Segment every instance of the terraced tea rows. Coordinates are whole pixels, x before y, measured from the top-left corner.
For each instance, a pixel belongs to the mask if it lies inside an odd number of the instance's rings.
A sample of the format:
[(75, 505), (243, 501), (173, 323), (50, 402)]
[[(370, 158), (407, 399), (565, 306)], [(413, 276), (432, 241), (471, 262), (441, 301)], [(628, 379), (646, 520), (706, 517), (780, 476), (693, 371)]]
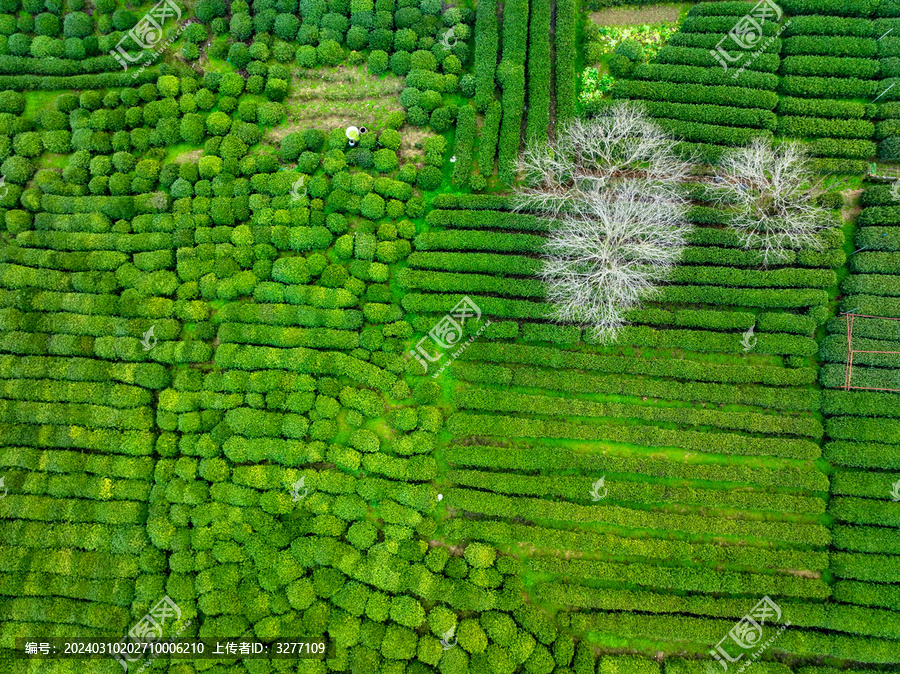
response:
[[(820, 251), (799, 245), (774, 264), (745, 244), (715, 201), (711, 166), (698, 168), (685, 185), (693, 230), (668, 282), (628, 318), (615, 343), (602, 342), (585, 326), (555, 323), (540, 274), (551, 224), (511, 206), (520, 149), (556, 142), (562, 123), (581, 115), (576, 69), (584, 65), (583, 11), (616, 1), (482, 0), (455, 8), (433, 0), (201, 0), (164, 25), (170, 46), (124, 71), (110, 48), (134, 65), (143, 9), (73, 0), (7, 0), (0, 7), (0, 413), (0, 671), (118, 673), (114, 659), (22, 661), (14, 651), (16, 637), (78, 636), (134, 639), (160, 600), (176, 608), (161, 637), (327, 640), (326, 653), (312, 659), (157, 659), (146, 668), (178, 674), (327, 674), (710, 674), (718, 668), (776, 674), (892, 672), (900, 661), (898, 511), (900, 480), (897, 355), (897, 200), (893, 184), (869, 182), (856, 207), (854, 192), (819, 196), (830, 212)], [(874, 158), (895, 160), (897, 2), (874, 0), (784, 0), (780, 3), (705, 2), (694, 5), (658, 56), (615, 84), (613, 99), (634, 99), (703, 162), (755, 137), (804, 139), (820, 170), (858, 177)], [(738, 31), (749, 16), (760, 20), (759, 34)]]

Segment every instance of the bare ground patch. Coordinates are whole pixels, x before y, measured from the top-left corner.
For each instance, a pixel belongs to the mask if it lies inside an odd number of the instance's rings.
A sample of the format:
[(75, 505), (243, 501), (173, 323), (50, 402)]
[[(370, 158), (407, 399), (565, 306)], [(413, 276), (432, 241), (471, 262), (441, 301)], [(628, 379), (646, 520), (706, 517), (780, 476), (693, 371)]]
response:
[(297, 129), (319, 128), (325, 131), (338, 127), (353, 125), (360, 127), (378, 128), (385, 125), (387, 116), (390, 112), (401, 109), (399, 102), (394, 98), (388, 99), (373, 99), (363, 102), (335, 102), (328, 106), (327, 110), (315, 104), (296, 106), (289, 115), (288, 121)]
[(366, 66), (352, 66), (345, 64), (339, 66), (312, 70), (300, 69), (296, 72), (291, 94), (284, 102), (287, 109), (287, 122), (267, 132), (266, 139), (277, 144), (290, 132), (316, 128), (327, 132), (333, 128), (352, 125), (378, 128), (385, 125), (387, 116), (392, 112), (402, 110), (399, 100), (399, 94), (404, 88), (403, 80), (392, 75), (380, 79), (367, 73)]
[(660, 4), (640, 7), (617, 7), (591, 13), (590, 18), (595, 24), (612, 26), (617, 25), (628, 25), (651, 24), (665, 22), (677, 22), (682, 6), (678, 4)]
[(422, 128), (410, 125), (405, 125), (400, 129), (401, 139), (401, 144), (399, 150), (399, 155), (402, 161), (406, 162), (418, 160), (424, 156), (424, 141), (437, 134), (433, 132), (424, 130)]
[(465, 546), (463, 545), (452, 546), (438, 539), (433, 539), (429, 541), (429, 547), (442, 547), (447, 548), (450, 555), (460, 557), (464, 555)]
[(203, 153), (203, 149), (198, 149), (191, 151), (185, 152), (175, 156), (172, 160), (175, 163), (179, 163), (198, 162)]
[(398, 94), (404, 87), (403, 81), (399, 78), (391, 75), (381, 78), (368, 74), (366, 66), (351, 66), (347, 64), (329, 68), (299, 69), (295, 78), (296, 85), (288, 102), (299, 100), (344, 100), (378, 98)]
[(779, 569), (779, 571), (795, 576), (807, 579), (819, 579), (822, 577), (822, 573), (818, 571), (799, 569)]
[(848, 222), (856, 219), (862, 211), (862, 207), (858, 204), (858, 199), (864, 190), (859, 189), (857, 190), (849, 190), (841, 192), (845, 199), (845, 203), (841, 210), (841, 215), (844, 222)]
[(285, 123), (269, 130), (265, 139), (276, 144), (281, 142), (285, 136), (291, 133), (305, 130), (308, 126), (299, 124)]

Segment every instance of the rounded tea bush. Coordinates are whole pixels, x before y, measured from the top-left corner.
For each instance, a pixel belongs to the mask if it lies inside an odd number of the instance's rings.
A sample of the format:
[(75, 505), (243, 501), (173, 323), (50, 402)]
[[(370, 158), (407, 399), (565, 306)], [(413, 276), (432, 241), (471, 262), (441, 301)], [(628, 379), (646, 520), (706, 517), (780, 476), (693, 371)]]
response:
[(398, 595), (392, 599), (390, 611), (390, 618), (397, 623), (406, 627), (415, 628), (419, 627), (425, 620), (425, 612), (420, 603), (413, 598), (405, 595)]
[(360, 211), (363, 216), (372, 220), (376, 220), (384, 216), (385, 208), (385, 202), (382, 197), (374, 193), (369, 193), (361, 200), (360, 207)]
[(347, 532), (347, 539), (356, 549), (363, 550), (369, 548), (377, 539), (378, 532), (375, 526), (369, 522), (362, 521), (356, 522), (351, 526)]
[(375, 151), (373, 155), (375, 169), (380, 172), (388, 172), (396, 169), (399, 163), (396, 153), (390, 149), (385, 148)]
[(609, 65), (609, 69), (613, 77), (621, 79), (630, 77), (631, 74), (635, 66), (634, 62), (622, 54), (615, 54), (610, 58)]
[(493, 565), (496, 556), (496, 552), (492, 546), (482, 543), (476, 542), (468, 545), (464, 553), (465, 559), (475, 568), (488, 568)]
[(470, 653), (481, 653), (487, 648), (488, 642), (487, 636), (481, 625), (475, 619), (467, 618), (460, 623), (456, 631), (456, 637), (460, 646), (466, 651)]
[(615, 48), (615, 53), (624, 56), (633, 62), (640, 61), (643, 57), (644, 50), (642, 45), (637, 41), (633, 39), (625, 39)]
[(895, 136), (884, 139), (879, 143), (877, 152), (880, 160), (893, 162), (900, 161), (900, 136)]
[(373, 50), (370, 54), (368, 60), (368, 68), (370, 73), (377, 76), (382, 75), (387, 69), (389, 57), (385, 51), (381, 50)]
[(425, 166), (419, 173), (417, 177), (417, 185), (424, 191), (429, 191), (437, 189), (441, 185), (442, 175), (440, 170), (433, 166)]

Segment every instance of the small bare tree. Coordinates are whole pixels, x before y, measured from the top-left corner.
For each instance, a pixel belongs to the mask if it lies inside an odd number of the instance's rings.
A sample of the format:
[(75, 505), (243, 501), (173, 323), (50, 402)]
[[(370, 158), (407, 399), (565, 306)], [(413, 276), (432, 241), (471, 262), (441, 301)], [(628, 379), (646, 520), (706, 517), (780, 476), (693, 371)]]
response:
[(807, 154), (803, 146), (794, 141), (780, 143), (776, 148), (770, 139), (758, 138), (743, 147), (730, 149), (724, 153), (718, 167), (717, 183), (713, 188), (714, 200), (728, 210), (730, 217), (730, 226), (735, 229), (744, 248), (760, 250), (765, 266), (786, 261), (790, 250), (806, 248), (821, 250), (823, 243), (818, 234), (831, 220), (830, 212), (816, 203), (815, 198), (821, 191), (817, 189), (819, 180), (810, 167)]
[(689, 205), (681, 187), (692, 171), (692, 162), (678, 157), (672, 150), (675, 140), (646, 116), (640, 105), (624, 102), (609, 107), (604, 115), (587, 120), (577, 119), (558, 130), (554, 146), (528, 147), (520, 157), (518, 170), (526, 179), (515, 195), (516, 209), (542, 214), (552, 222), (541, 275), (556, 321), (582, 324), (590, 329), (592, 337), (602, 342), (613, 342), (625, 321), (625, 313), (655, 293), (657, 284), (665, 280), (680, 256), (690, 227), (685, 218)]

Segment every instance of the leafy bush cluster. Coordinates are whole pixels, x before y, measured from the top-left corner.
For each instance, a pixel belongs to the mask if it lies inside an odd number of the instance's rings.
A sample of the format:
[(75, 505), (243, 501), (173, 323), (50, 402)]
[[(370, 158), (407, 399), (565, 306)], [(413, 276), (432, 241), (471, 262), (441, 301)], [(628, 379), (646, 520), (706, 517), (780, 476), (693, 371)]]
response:
[[(397, 10), (396, 23), (398, 30), (393, 35), (388, 29), (388, 38), (373, 45), (372, 38), (378, 31), (371, 31), (368, 45), (372, 50), (367, 58), (370, 73), (381, 75), (389, 67), (395, 75), (406, 76), (406, 87), (400, 100), (406, 110), (406, 121), (418, 126), (430, 125), (438, 134), (447, 131), (455, 122), (457, 105), (445, 105), (442, 93), (454, 93), (460, 88), (459, 76), (469, 57), (467, 41), (474, 16), (470, 10), (449, 9), (438, 17), (434, 12), (436, 5), (428, 3), (421, 10), (410, 3)], [(347, 34), (347, 45), (356, 50), (365, 46), (361, 40), (357, 47), (350, 45), (353, 30), (362, 30), (359, 25), (354, 25)], [(354, 16), (365, 17), (366, 11), (351, 13), (351, 24), (355, 21)], [(315, 62), (301, 62), (301, 54), (298, 49), (298, 62), (311, 67)]]
[[(550, 3), (506, 2), (501, 35), (496, 2), (478, 3), (475, 11), (426, 0), (199, 0), (193, 10), (200, 22), (186, 30), (180, 57), (225, 56), (238, 73), (177, 76), (170, 66), (131, 80), (106, 53), (142, 15), (110, 0), (0, 0), (0, 102), (0, 167), (8, 185), (0, 210), (10, 242), (0, 256), (0, 430), (11, 450), (0, 461), (10, 493), (2, 502), (2, 594), (17, 595), (3, 614), (17, 624), (59, 622), (118, 634), (165, 594), (196, 620), (188, 635), (261, 638), (328, 635), (328, 658), (298, 661), (299, 672), (661, 674), (657, 659), (602, 655), (567, 632), (590, 629), (602, 638), (668, 639), (673, 629), (660, 615), (633, 621), (621, 608), (691, 613), (704, 643), (720, 638), (722, 624), (747, 612), (748, 585), (804, 610), (784, 652), (867, 661), (864, 639), (898, 637), (885, 609), (895, 609), (896, 545), (881, 529), (899, 524), (875, 475), (838, 468), (832, 477), (831, 536), (821, 523), (829, 482), (814, 465), (825, 433), (825, 459), (853, 468), (898, 469), (900, 434), (889, 394), (817, 389), (810, 360), (844, 254), (834, 236), (825, 251), (792, 250), (782, 266), (760, 272), (758, 254), (742, 249), (715, 208), (693, 207), (688, 218), (699, 226), (659, 303), (631, 313), (625, 348), (599, 348), (572, 326), (550, 325), (533, 273), (546, 243), (546, 223), (495, 195), (439, 194), (449, 148), (441, 135), (426, 140), (421, 165), (400, 162), (401, 128), (405, 120), (443, 134), (455, 126), (451, 185), (484, 190), (499, 151), (499, 178), (510, 183), (527, 101), (527, 142), (547, 141), (550, 85)], [(809, 135), (823, 166), (854, 167), (897, 139), (895, 104), (865, 105), (876, 72), (899, 74), (897, 44), (864, 29), (871, 2), (823, 2), (845, 18), (814, 16), (822, 2), (783, 0), (797, 23), (736, 79), (710, 62), (708, 52), (747, 10), (747, 3), (701, 3), (657, 63), (638, 65), (615, 95), (644, 100), (651, 115), (706, 152), (763, 133)], [(290, 131), (271, 152), (256, 149), (266, 129), (284, 121), (292, 66), (335, 65), (350, 61), (406, 77), (402, 112), (349, 148), (343, 129)], [(843, 309), (896, 314), (897, 214), (887, 186), (867, 190), (850, 277), (842, 279)], [(453, 362), (447, 399), (433, 380), (413, 383), (420, 372), (408, 349), (467, 293), (493, 324)], [(575, 115), (576, 10), (567, 2), (555, 7), (557, 119)], [(843, 384), (843, 323), (832, 318), (820, 352), (822, 385)], [(630, 563), (499, 554), (510, 540), (591, 555), (601, 548)], [(649, 476), (643, 481), (609, 479), (615, 508), (592, 504), (589, 475), (606, 471)], [(893, 383), (892, 363), (879, 354), (858, 361), (863, 382)], [(572, 450), (572, 441), (660, 448), (652, 457)], [(27, 89), (68, 90), (32, 119), (24, 117)], [(873, 323), (860, 323), (860, 343), (876, 350), (896, 346), (895, 335)], [(524, 566), (540, 580), (530, 596), (577, 609), (551, 615), (524, 599)], [(435, 546), (437, 491), (456, 510)], [(185, 144), (203, 149), (201, 156), (174, 164), (165, 151)], [(749, 327), (759, 331), (753, 354), (733, 360)], [(695, 661), (668, 658), (666, 674), (697, 672)], [(585, 472), (573, 480), (543, 474), (550, 463)], [(834, 586), (784, 569), (834, 573)], [(724, 594), (714, 622), (702, 594)], [(476, 13), (474, 73), (465, 76)], [(671, 569), (671, 559), (694, 559), (696, 569)], [(659, 504), (658, 513), (628, 506), (629, 501)], [(476, 111), (486, 115), (476, 149)], [(476, 105), (449, 103), (459, 91)], [(598, 531), (567, 531), (572, 520)], [(617, 55), (635, 62), (634, 44)], [(463, 441), (443, 446), (442, 433)], [(441, 44), (450, 28), (457, 44)]]
[[(282, 0), (253, 0), (253, 3), (240, 2), (232, 8), (228, 32), (237, 40), (244, 41), (253, 37), (255, 42), (267, 43), (276, 59), (283, 61), (295, 60), (299, 66), (310, 68), (320, 65), (338, 65), (349, 51), (351, 56), (370, 49), (369, 68), (379, 74), (385, 70), (389, 59), (395, 73), (401, 75), (405, 63), (407, 71), (413, 52), (428, 51), (440, 63), (447, 61), (444, 70), (457, 68), (469, 60), (467, 40), (473, 17), (471, 10), (453, 7), (445, 11), (433, 2), (387, 0), (327, 3), (317, 0), (302, 0), (298, 3)], [(457, 39), (447, 39), (448, 49), (442, 43), (443, 35), (451, 29)]]
[[(237, 106), (237, 98), (245, 88), (244, 78), (236, 74), (221, 76), (211, 75), (203, 78), (166, 76), (138, 88), (107, 92), (87, 91), (80, 96), (62, 94), (57, 98), (55, 108), (43, 111), (37, 119), (37, 127), (23, 120), (16, 128), (10, 113), (7, 125), (13, 157), (8, 150), (3, 170), (9, 181), (20, 184), (32, 177), (34, 169), (30, 161), (44, 152), (71, 153), (62, 173), (43, 168), (34, 177), (42, 192), (69, 196), (146, 194), (152, 191), (158, 180), (168, 189), (180, 178), (171, 195), (177, 198), (193, 196), (183, 192), (191, 171), (180, 177), (181, 168), (172, 163), (161, 170), (158, 150), (145, 159), (137, 159), (153, 148), (163, 148), (185, 142), (197, 145), (204, 142), (208, 155), (199, 162), (199, 175), (194, 175), (191, 184), (200, 177), (205, 186), (196, 196), (211, 197), (219, 173), (241, 174), (238, 164), (249, 146), (259, 141), (261, 132), (257, 124), (273, 125), (284, 119), (285, 109), (277, 101)], [(247, 84), (279, 98), (271, 83), (284, 81), (273, 71), (267, 81), (259, 76), (254, 84), (252, 76)], [(15, 109), (22, 94), (9, 91), (0, 94), (4, 101), (0, 106), (7, 110)], [(164, 210), (167, 204), (159, 204), (155, 210)], [(215, 106), (221, 108), (214, 112), (206, 112)], [(217, 188), (216, 197), (225, 196)]]

